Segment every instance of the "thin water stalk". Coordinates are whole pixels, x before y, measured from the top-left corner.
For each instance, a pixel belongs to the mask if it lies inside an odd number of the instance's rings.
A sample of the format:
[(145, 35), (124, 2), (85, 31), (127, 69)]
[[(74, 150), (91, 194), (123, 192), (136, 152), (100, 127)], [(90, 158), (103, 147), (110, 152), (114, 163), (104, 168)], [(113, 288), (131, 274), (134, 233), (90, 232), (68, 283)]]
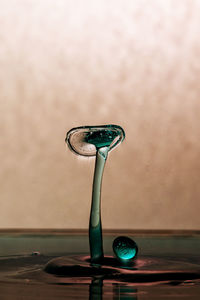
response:
[(109, 148), (107, 147), (104, 147), (97, 149), (95, 165), (93, 184), (92, 195), (92, 199), (90, 216), (89, 229), (89, 236), (90, 250), (91, 262), (97, 263), (101, 261), (102, 260), (104, 256), (103, 249), (102, 228), (101, 221), (101, 190), (102, 180), (104, 168), (108, 153)]

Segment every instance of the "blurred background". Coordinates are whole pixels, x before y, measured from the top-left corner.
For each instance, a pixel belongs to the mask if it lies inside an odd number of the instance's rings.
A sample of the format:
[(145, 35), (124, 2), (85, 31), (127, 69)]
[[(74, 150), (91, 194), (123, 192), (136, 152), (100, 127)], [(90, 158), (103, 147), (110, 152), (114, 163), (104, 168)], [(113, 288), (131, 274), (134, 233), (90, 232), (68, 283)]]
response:
[(194, 0), (112, 0), (108, 1), (104, 0), (57, 0), (0, 0), (0, 157), (1, 161), (0, 176), (0, 228), (87, 228), (90, 209), (94, 160), (76, 156), (66, 148), (64, 140), (67, 131), (73, 127), (85, 125), (117, 124), (123, 127), (126, 133), (126, 140), (115, 150), (109, 154), (103, 180), (102, 201), (102, 218), (103, 228), (129, 229), (200, 229), (200, 186), (199, 182), (200, 172), (200, 116), (200, 0)]

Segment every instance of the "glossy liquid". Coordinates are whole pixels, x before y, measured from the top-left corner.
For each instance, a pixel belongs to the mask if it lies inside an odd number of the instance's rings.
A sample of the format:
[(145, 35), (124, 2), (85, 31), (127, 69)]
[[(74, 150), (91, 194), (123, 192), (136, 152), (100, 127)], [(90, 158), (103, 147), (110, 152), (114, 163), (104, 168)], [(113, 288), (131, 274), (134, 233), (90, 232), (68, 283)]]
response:
[(100, 263), (104, 257), (103, 248), (102, 228), (101, 221), (101, 190), (102, 180), (104, 168), (109, 151), (113, 149), (122, 142), (125, 137), (124, 130), (120, 126), (116, 125), (106, 125), (102, 126), (88, 126), (78, 127), (70, 130), (67, 134), (66, 141), (70, 149), (76, 154), (84, 156), (96, 156), (95, 168), (94, 175), (92, 193), (92, 199), (90, 216), (89, 227), (89, 234), (90, 252), (91, 262)]
[[(18, 300), (19, 295), (25, 299), (36, 299), (39, 294), (41, 299), (90, 299), (105, 299), (149, 299), (199, 299), (200, 291), (200, 268), (199, 263), (200, 235), (176, 235), (173, 234), (152, 236), (148, 233), (144, 235), (144, 231), (136, 235), (138, 244), (140, 245), (140, 255), (128, 265), (124, 265), (116, 259), (110, 256), (105, 256), (100, 264), (91, 263), (90, 257), (85, 253), (88, 253), (88, 238), (74, 232), (73, 235), (66, 235), (60, 232), (56, 235), (55, 232), (50, 232), (46, 235), (41, 233), (41, 235), (37, 232), (30, 234), (24, 233), (24, 235), (14, 234), (0, 236), (1, 251), (0, 267), (0, 278), (1, 296), (3, 292), (3, 299), (14, 299)], [(105, 231), (105, 240), (104, 245), (106, 253), (111, 253), (109, 249), (115, 236), (115, 233), (107, 235)], [(37, 250), (38, 255), (33, 255), (32, 250)], [(135, 232), (129, 233), (131, 237), (135, 236)], [(16, 254), (14, 255), (4, 256), (9, 254)]]
[(89, 235), (90, 251), (91, 261), (94, 262), (101, 262), (104, 256), (103, 251), (102, 225), (101, 224), (101, 189), (103, 172), (109, 149), (108, 147), (102, 147), (97, 150), (95, 167), (93, 183), (92, 196), (92, 200), (90, 217), (89, 228)]
[[(124, 131), (118, 126), (109, 125), (105, 126), (81, 127), (70, 130), (67, 136), (67, 143), (71, 150), (77, 154), (85, 156), (96, 156), (95, 168), (93, 181), (92, 198), (89, 227), (90, 256), (70, 256), (55, 258), (48, 263), (44, 269), (47, 277), (45, 278), (46, 282), (62, 284), (73, 283), (74, 279), (78, 283), (90, 283), (90, 293), (96, 295), (97, 292), (101, 299), (103, 282), (111, 283), (116, 286), (126, 284), (126, 286), (131, 286), (131, 292), (134, 296), (138, 290), (132, 288), (138, 285), (152, 285), (164, 283), (172, 284), (177, 283), (184, 284), (188, 281), (199, 284), (200, 273), (200, 269), (198, 265), (195, 261), (190, 263), (191, 259), (185, 258), (179, 261), (175, 258), (171, 257), (142, 256), (133, 260), (137, 254), (138, 248), (135, 242), (131, 239), (125, 236), (121, 236), (115, 239), (113, 243), (113, 250), (116, 257), (108, 256), (104, 256), (101, 219), (101, 189), (103, 172), (109, 151), (113, 149), (124, 139)], [(52, 278), (48, 275), (56, 275)]]

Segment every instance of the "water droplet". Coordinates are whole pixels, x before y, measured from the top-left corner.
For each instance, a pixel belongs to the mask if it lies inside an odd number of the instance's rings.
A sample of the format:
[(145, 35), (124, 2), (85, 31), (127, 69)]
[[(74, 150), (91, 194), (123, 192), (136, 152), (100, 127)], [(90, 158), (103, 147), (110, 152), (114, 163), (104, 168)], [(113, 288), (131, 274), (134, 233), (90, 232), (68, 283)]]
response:
[(125, 261), (129, 261), (135, 258), (137, 254), (138, 250), (137, 244), (131, 239), (125, 236), (119, 236), (121, 237), (117, 237), (113, 242), (113, 250), (116, 257), (120, 260)]

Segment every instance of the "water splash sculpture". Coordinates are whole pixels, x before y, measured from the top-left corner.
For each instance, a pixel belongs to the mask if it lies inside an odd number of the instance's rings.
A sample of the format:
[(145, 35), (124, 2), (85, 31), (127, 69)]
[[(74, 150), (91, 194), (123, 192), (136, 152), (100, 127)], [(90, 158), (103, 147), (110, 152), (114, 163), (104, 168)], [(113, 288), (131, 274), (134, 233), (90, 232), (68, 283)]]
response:
[[(199, 282), (200, 275), (199, 264), (196, 264), (195, 257), (191, 264), (191, 256), (185, 256), (179, 260), (168, 255), (166, 257), (162, 255), (158, 256), (148, 256), (140, 254), (140, 258), (136, 259), (138, 249), (137, 244), (131, 239), (125, 236), (120, 236), (114, 239), (113, 245), (114, 257), (108, 255), (104, 257), (103, 246), (101, 218), (101, 188), (103, 172), (108, 153), (121, 143), (125, 137), (124, 131), (120, 126), (114, 125), (104, 125), (100, 126), (88, 126), (73, 128), (67, 134), (66, 141), (70, 149), (78, 155), (96, 157), (92, 194), (92, 200), (89, 227), (90, 257), (79, 253), (79, 255), (69, 255), (54, 258), (45, 265), (44, 270), (47, 275), (47, 280), (51, 280), (60, 284), (64, 284), (74, 282), (75, 277), (77, 282), (85, 282), (89, 277), (91, 280), (91, 292), (102, 294), (102, 283), (112, 281), (115, 285), (120, 282), (132, 285), (139, 284), (159, 284), (162, 282), (173, 283), (183, 283), (187, 280), (193, 280)], [(51, 279), (50, 275), (54, 275)]]
[(102, 179), (104, 168), (108, 154), (112, 150), (120, 144), (124, 140), (125, 136), (125, 132), (120, 126), (116, 125), (102, 125), (100, 126), (86, 126), (74, 128), (70, 130), (67, 134), (66, 141), (70, 149), (76, 154), (84, 156), (96, 156), (96, 160), (95, 167), (93, 183), (92, 196), (92, 200), (90, 217), (89, 228), (89, 233), (90, 251), (91, 261), (96, 263), (101, 262), (104, 256), (103, 251), (102, 231), (101, 218), (101, 189)]

